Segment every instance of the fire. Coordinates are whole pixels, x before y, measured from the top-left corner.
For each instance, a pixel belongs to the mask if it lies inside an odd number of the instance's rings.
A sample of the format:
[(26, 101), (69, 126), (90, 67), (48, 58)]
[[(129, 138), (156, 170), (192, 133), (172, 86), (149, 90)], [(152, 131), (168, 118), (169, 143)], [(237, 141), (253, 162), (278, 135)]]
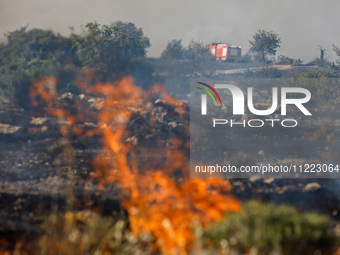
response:
[[(188, 177), (189, 169), (186, 151), (189, 146), (187, 142), (177, 138), (170, 138), (167, 142), (167, 146), (162, 147), (156, 142), (152, 150), (162, 155), (162, 160), (148, 162), (146, 171), (141, 171), (141, 163), (138, 152), (147, 154), (148, 150), (142, 144), (127, 142), (129, 137), (135, 135), (126, 129), (130, 119), (135, 116), (140, 116), (147, 120), (153, 125), (156, 121), (150, 112), (150, 105), (155, 96), (161, 96), (164, 103), (173, 109), (173, 113), (183, 117), (186, 112), (185, 105), (169, 95), (164, 87), (160, 85), (156, 85), (150, 90), (145, 91), (133, 84), (132, 78), (127, 77), (120, 81), (111, 83), (102, 83), (97, 80), (93, 72), (87, 72), (76, 79), (75, 84), (84, 91), (97, 97), (96, 106), (99, 112), (95, 112), (81, 103), (77, 105), (78, 111), (77, 115), (72, 115), (68, 109), (58, 108), (56, 92), (57, 78), (50, 77), (35, 82), (30, 91), (34, 106), (38, 105), (35, 98), (40, 97), (45, 106), (48, 113), (67, 120), (69, 126), (62, 126), (62, 133), (65, 133), (67, 128), (78, 135), (90, 135), (98, 134), (102, 136), (103, 152), (95, 158), (93, 177), (99, 180), (102, 187), (109, 183), (117, 184), (121, 191), (121, 202), (129, 214), (130, 228), (134, 234), (151, 233), (156, 237), (157, 241), (155, 245), (163, 252), (167, 254), (187, 254), (195, 239), (193, 228), (198, 225), (204, 226), (219, 219), (229, 211), (237, 211), (240, 207), (238, 201), (225, 194), (232, 189), (228, 181), (221, 179), (192, 179)], [(87, 121), (91, 119), (96, 122), (97, 126), (94, 130), (85, 130), (76, 125), (82, 121)]]

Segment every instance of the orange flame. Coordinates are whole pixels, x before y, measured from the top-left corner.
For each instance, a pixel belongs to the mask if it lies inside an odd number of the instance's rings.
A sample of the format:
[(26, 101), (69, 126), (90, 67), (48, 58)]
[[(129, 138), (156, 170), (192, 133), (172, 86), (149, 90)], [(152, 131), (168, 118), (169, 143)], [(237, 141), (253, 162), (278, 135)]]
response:
[[(147, 114), (150, 110), (150, 100), (153, 95), (159, 94), (163, 97), (165, 104), (173, 106), (178, 115), (183, 116), (186, 111), (184, 104), (171, 97), (163, 86), (157, 85), (150, 91), (144, 91), (133, 84), (132, 78), (126, 78), (116, 83), (99, 83), (92, 71), (79, 76), (75, 82), (81, 90), (97, 95), (97, 107), (101, 109), (99, 114), (94, 112), (80, 104), (78, 116), (72, 116), (67, 109), (56, 109), (56, 89), (45, 90), (47, 83), (57, 85), (57, 79), (49, 77), (35, 83), (30, 92), (33, 100), (38, 96), (46, 103), (48, 112), (52, 115), (65, 118), (76, 133), (88, 135), (101, 134), (104, 148), (103, 153), (97, 156), (94, 163), (95, 167), (94, 177), (99, 178), (101, 186), (110, 183), (115, 183), (121, 188), (122, 205), (128, 210), (131, 230), (136, 236), (144, 232), (151, 233), (157, 238), (157, 246), (164, 252), (168, 254), (187, 254), (194, 241), (193, 227), (199, 222), (203, 226), (222, 217), (226, 212), (239, 210), (240, 206), (237, 200), (224, 194), (232, 189), (228, 181), (221, 179), (191, 179), (187, 177), (189, 172), (187, 155), (183, 152), (189, 145), (179, 139), (172, 139), (168, 141), (169, 146), (155, 148), (165, 159), (159, 164), (153, 164), (149, 162), (147, 171), (142, 172), (139, 168), (139, 160), (135, 154), (137, 150), (146, 151), (141, 145), (133, 146), (124, 140), (132, 135), (127, 131), (126, 126), (132, 115), (147, 116), (152, 124), (155, 120)], [(76, 126), (77, 122), (91, 118), (96, 118), (97, 128), (91, 131), (85, 131)], [(174, 172), (181, 168), (181, 177), (175, 177)]]

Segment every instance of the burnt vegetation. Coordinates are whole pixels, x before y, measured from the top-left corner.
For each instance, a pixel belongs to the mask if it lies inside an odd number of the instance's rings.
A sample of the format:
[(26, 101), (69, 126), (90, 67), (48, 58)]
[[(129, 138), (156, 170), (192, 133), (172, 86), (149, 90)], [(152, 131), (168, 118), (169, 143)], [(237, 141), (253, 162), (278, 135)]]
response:
[[(227, 162), (256, 163), (266, 159), (280, 160), (286, 156), (282, 151), (289, 142), (308, 145), (309, 149), (295, 154), (302, 157), (314, 156), (329, 162), (339, 158), (338, 106), (340, 102), (338, 82), (340, 68), (340, 48), (332, 46), (339, 60), (333, 63), (327, 62), (325, 49), (320, 46), (320, 57), (305, 65), (301, 60), (281, 55), (275, 60), (276, 51), (282, 43), (279, 35), (271, 31), (258, 30), (249, 42), (251, 50), (241, 58), (226, 62), (218, 61), (209, 53), (209, 48), (202, 42), (193, 40), (185, 46), (180, 39), (170, 40), (159, 58), (148, 58), (146, 53), (152, 42), (136, 24), (117, 21), (109, 25), (101, 25), (96, 22), (88, 23), (80, 34), (61, 35), (49, 30), (23, 28), (6, 34), (5, 42), (0, 47), (0, 254), (229, 254), (333, 254), (339, 247), (340, 198), (336, 180), (232, 179), (189, 179), (189, 153), (190, 149), (188, 96), (191, 78), (215, 78), (231, 81), (240, 80), (246, 84), (252, 79), (276, 79), (287, 78), (283, 86), (305, 87), (318, 97), (311, 99), (310, 106), (323, 105), (313, 113), (320, 125), (310, 122), (295, 134), (289, 131), (282, 132), (283, 142), (270, 151), (269, 140), (278, 136), (268, 127), (263, 133), (246, 131), (249, 139), (261, 139), (262, 145), (239, 148), (233, 140), (238, 131), (228, 132), (230, 145), (225, 152)], [(264, 203), (245, 202), (256, 198)], [(258, 104), (267, 108), (268, 99)], [(258, 91), (269, 89), (258, 85)]]

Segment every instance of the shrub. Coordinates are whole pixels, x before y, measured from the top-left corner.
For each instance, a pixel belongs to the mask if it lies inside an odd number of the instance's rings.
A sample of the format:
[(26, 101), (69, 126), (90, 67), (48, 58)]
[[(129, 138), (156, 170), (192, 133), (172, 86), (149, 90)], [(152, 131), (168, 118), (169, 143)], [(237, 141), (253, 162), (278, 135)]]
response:
[(203, 243), (205, 247), (211, 250), (221, 250), (225, 249), (232, 250), (236, 250), (242, 253), (256, 250), (257, 254), (285, 254), (289, 255), (296, 254), (313, 254), (317, 250), (323, 254), (330, 254), (335, 244), (335, 237), (330, 230), (330, 221), (328, 217), (314, 213), (300, 213), (292, 207), (282, 205), (278, 206), (274, 204), (265, 204), (253, 201), (245, 204), (242, 211), (238, 213), (228, 214), (228, 218), (208, 228), (203, 234)]

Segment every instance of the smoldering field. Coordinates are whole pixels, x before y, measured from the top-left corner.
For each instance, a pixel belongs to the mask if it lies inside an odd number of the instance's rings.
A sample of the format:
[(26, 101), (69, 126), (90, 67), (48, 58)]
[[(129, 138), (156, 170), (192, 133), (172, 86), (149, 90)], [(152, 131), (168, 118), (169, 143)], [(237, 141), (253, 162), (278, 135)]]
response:
[[(105, 210), (119, 207), (117, 190), (113, 187), (103, 193), (98, 190), (95, 182), (91, 182), (92, 160), (101, 148), (100, 138), (79, 139), (75, 134), (64, 138), (58, 129), (68, 121), (38, 112), (28, 111), (4, 101), (1, 119), (7, 122), (2, 124), (1, 155), (1, 186), (5, 216), (9, 213), (18, 217), (33, 209), (38, 211), (51, 210), (54, 199), (65, 206), (68, 192), (74, 192), (76, 198), (83, 203), (96, 204), (103, 200)], [(290, 128), (264, 126), (260, 128), (220, 127), (218, 131), (220, 139), (215, 144), (208, 129), (212, 123), (191, 123), (194, 131), (196, 129), (204, 146), (197, 147), (200, 163), (215, 161), (217, 152), (222, 154), (224, 164), (241, 165), (257, 165), (269, 162), (273, 164), (310, 164), (314, 163), (339, 164), (339, 115), (338, 110), (339, 98), (336, 80), (320, 80), (292, 79), (284, 82), (290, 86), (298, 86), (309, 87), (313, 95), (306, 107), (313, 113), (312, 117), (302, 116), (300, 111), (292, 107), (289, 113), (291, 118), (299, 120), (298, 127)], [(318, 174), (305, 174), (302, 178), (278, 179), (274, 177), (263, 179), (259, 174), (246, 179), (229, 179), (234, 188), (232, 192), (242, 199), (259, 198), (263, 200), (292, 204), (303, 210), (317, 210), (338, 218), (339, 196), (337, 172), (333, 172), (330, 179), (320, 179)], [(132, 117), (127, 128), (132, 134), (127, 140), (138, 148), (142, 143), (144, 153), (137, 152), (140, 168), (145, 170), (150, 162), (156, 163), (163, 159), (153, 148), (165, 143), (175, 137), (189, 143), (189, 109), (188, 102), (190, 79), (200, 79), (201, 74), (191, 77), (187, 75), (170, 73), (162, 76), (165, 85), (173, 97), (178, 98), (186, 107), (185, 117), (176, 117), (175, 110), (155, 98), (150, 104), (150, 113), (158, 120), (155, 125), (143, 117)], [(271, 104), (271, 92), (270, 79), (263, 82), (258, 78), (256, 84), (242, 73), (235, 76), (223, 75), (213, 75), (209, 72), (209, 78), (217, 78), (221, 81), (241, 84), (243, 91), (250, 83), (254, 87), (256, 107), (265, 109)], [(58, 103), (69, 109), (82, 100), (92, 107), (98, 98), (88, 95), (80, 95), (67, 92), (58, 97)], [(97, 122), (82, 122), (80, 126), (89, 129), (95, 129)], [(233, 119), (231, 105), (226, 109), (222, 110), (225, 118)], [(263, 118), (276, 118), (280, 111), (276, 111), (272, 116), (266, 116)], [(36, 199), (44, 201), (41, 206), (35, 207)], [(185, 150), (186, 162), (189, 166), (189, 151)], [(253, 116), (248, 112), (244, 117), (249, 119)], [(316, 186), (309, 189), (311, 183)], [(20, 203), (16, 207), (11, 203)], [(70, 152), (65, 154), (65, 150)]]
[[(335, 227), (339, 218), (340, 194), (337, 178), (274, 178), (260, 178), (256, 175), (241, 179), (198, 180), (189, 178), (190, 146), (195, 145), (195, 138), (190, 142), (189, 113), (190, 80), (214, 79), (239, 85), (244, 92), (247, 86), (254, 86), (256, 108), (266, 109), (271, 103), (271, 81), (282, 82), (282, 86), (305, 87), (312, 93), (312, 100), (305, 106), (313, 113), (312, 117), (302, 116), (300, 111), (294, 107), (289, 110), (290, 117), (300, 122), (296, 128), (289, 128), (264, 126), (255, 130), (241, 127), (220, 129), (218, 144), (213, 144), (206, 123), (191, 119), (193, 130), (199, 134), (205, 146), (193, 148), (200, 151), (198, 160), (204, 163), (216, 158), (215, 145), (223, 158), (223, 163), (238, 165), (257, 165), (262, 163), (287, 164), (321, 163), (339, 164), (339, 98), (338, 79), (307, 79), (304, 74), (316, 74), (329, 71), (319, 66), (264, 66), (256, 62), (220, 63), (205, 55), (197, 59), (170, 60), (145, 58), (145, 47), (130, 46), (128, 41), (107, 44), (107, 33), (101, 34), (101, 29), (109, 31), (114, 28), (134, 30), (146, 48), (148, 41), (132, 24), (117, 23), (112, 27), (102, 27), (94, 22), (88, 25), (89, 33), (79, 37), (75, 35), (67, 40), (47, 31), (36, 30), (25, 32), (25, 28), (12, 34), (8, 44), (3, 45), (2, 52), (10, 56), (2, 59), (0, 130), (0, 204), (0, 234), (5, 237), (4, 246), (13, 250), (18, 238), (38, 238), (46, 233), (41, 228), (41, 223), (47, 223), (46, 216), (66, 213), (64, 217), (79, 225), (74, 229), (80, 229), (89, 222), (69, 211), (81, 212), (88, 210), (101, 215), (112, 217), (113, 213), (122, 211), (136, 233), (146, 230), (162, 242), (156, 242), (150, 237), (149, 243), (168, 244), (159, 247), (163, 252), (174, 247), (187, 251), (192, 247), (193, 237), (191, 221), (196, 218), (205, 226), (228, 212), (240, 210), (239, 203), (252, 199), (260, 201), (292, 205), (300, 212), (318, 211), (332, 217), (332, 223)], [(233, 119), (230, 104), (219, 111), (228, 119)], [(16, 47), (17, 43), (22, 46), (23, 41), (31, 47), (29, 52), (20, 52), (27, 47)], [(258, 118), (246, 111), (245, 119)], [(114, 54), (96, 54), (99, 49)], [(280, 108), (268, 118), (277, 118)], [(174, 227), (175, 235), (167, 231), (169, 226)], [(62, 247), (67, 248), (67, 240), (61, 239)], [(45, 45), (46, 37), (54, 43)], [(261, 78), (267, 78), (267, 83), (262, 82)], [(127, 43), (121, 49), (121, 43)], [(63, 45), (60, 49), (54, 45)]]

